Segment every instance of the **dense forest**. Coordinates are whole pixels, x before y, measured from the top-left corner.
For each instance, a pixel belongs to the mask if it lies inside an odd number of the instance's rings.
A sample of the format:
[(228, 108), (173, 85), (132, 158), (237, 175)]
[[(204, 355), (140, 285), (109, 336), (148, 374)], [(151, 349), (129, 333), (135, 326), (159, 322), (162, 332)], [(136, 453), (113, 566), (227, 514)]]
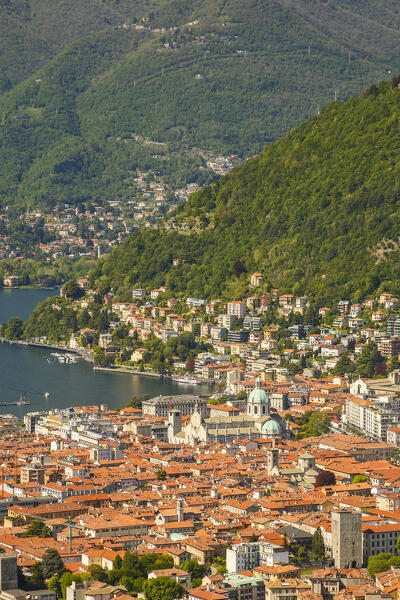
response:
[[(110, 255), (100, 261), (90, 277), (101, 290), (112, 289), (127, 298), (133, 286), (156, 287), (165, 284), (172, 295), (186, 294), (203, 297), (242, 297), (247, 292), (250, 272), (261, 270), (269, 285), (300, 295), (311, 294), (323, 302), (350, 296), (356, 301), (381, 288), (400, 294), (400, 167), (398, 151), (400, 135), (400, 79), (396, 77), (371, 87), (356, 99), (352, 98), (347, 102), (336, 101), (316, 116), (223, 178), (192, 195), (189, 201), (168, 218), (163, 231), (149, 230), (134, 234)], [(168, 230), (172, 225), (183, 232)]]
[(390, 73), (396, 63), (400, 44), (400, 13), (396, 0), (360, 1), (252, 0), (245, 3), (234, 0), (136, 0), (91, 0), (53, 3), (41, 0), (0, 0), (0, 131), (0, 203), (28, 207), (49, 207), (59, 203), (130, 199), (136, 169), (161, 175), (176, 187), (190, 181), (207, 183), (204, 164), (196, 153), (196, 148), (249, 157), (333, 100), (335, 93), (341, 101)]

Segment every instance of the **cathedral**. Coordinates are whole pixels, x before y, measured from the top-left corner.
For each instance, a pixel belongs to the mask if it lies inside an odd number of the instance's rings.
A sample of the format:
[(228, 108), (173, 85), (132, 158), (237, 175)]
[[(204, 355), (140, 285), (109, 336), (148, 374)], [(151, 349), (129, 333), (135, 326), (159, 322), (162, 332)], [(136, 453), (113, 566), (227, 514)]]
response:
[(256, 386), (249, 394), (246, 407), (246, 412), (238, 415), (203, 417), (198, 410), (195, 410), (186, 426), (182, 428), (181, 416), (178, 411), (171, 410), (169, 414), (168, 438), (171, 443), (184, 443), (194, 445), (201, 442), (214, 443), (228, 443), (240, 439), (255, 439), (277, 437), (288, 438), (287, 424), (284, 419), (276, 413), (270, 414), (270, 405), (268, 395), (262, 387), (261, 379), (257, 378)]

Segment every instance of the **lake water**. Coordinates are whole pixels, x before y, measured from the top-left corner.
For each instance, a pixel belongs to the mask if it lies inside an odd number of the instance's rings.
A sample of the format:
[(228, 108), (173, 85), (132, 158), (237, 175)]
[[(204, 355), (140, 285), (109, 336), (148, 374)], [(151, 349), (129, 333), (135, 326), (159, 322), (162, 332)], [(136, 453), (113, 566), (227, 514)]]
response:
[[(94, 372), (91, 364), (79, 359), (77, 363), (71, 364), (59, 363), (50, 350), (0, 343), (0, 402), (10, 402), (18, 400), (22, 393), (26, 398), (32, 404), (28, 406), (0, 406), (0, 414), (11, 413), (21, 416), (31, 411), (82, 405), (107, 404), (109, 408), (117, 408), (125, 406), (132, 396), (147, 394), (151, 396), (190, 393), (206, 393), (211, 390), (207, 385), (197, 386), (181, 385), (168, 379), (164, 380), (143, 375), (100, 373)], [(0, 322), (6, 321), (12, 316), (17, 315), (26, 319), (39, 301), (59, 292), (55, 290), (4, 290), (0, 291)], [(45, 393), (49, 393), (49, 397), (45, 398)]]

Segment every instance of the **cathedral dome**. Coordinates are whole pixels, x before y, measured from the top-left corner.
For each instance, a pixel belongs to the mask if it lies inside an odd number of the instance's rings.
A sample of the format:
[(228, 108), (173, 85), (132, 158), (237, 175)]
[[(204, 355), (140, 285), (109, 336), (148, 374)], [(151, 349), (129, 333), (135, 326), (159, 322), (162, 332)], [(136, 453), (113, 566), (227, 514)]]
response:
[(262, 383), (260, 378), (259, 377), (256, 381), (256, 386), (250, 393), (248, 398), (248, 402), (254, 404), (263, 404), (268, 402), (268, 398), (267, 394), (263, 388), (262, 387)]
[(264, 423), (262, 427), (262, 432), (267, 433), (271, 435), (280, 435), (281, 433), (281, 429), (279, 424), (273, 419), (270, 419)]

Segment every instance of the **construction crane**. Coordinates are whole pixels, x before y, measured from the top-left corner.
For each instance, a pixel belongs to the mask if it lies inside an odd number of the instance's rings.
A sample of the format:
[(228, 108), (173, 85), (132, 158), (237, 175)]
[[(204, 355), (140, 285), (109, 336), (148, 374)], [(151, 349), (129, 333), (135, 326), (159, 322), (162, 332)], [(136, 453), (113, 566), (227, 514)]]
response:
[(72, 551), (72, 529), (76, 529), (84, 531), (85, 528), (81, 526), (75, 525), (73, 521), (71, 516), (69, 516), (68, 519), (65, 524), (68, 528), (69, 529), (68, 534), (69, 552), (71, 555)]

